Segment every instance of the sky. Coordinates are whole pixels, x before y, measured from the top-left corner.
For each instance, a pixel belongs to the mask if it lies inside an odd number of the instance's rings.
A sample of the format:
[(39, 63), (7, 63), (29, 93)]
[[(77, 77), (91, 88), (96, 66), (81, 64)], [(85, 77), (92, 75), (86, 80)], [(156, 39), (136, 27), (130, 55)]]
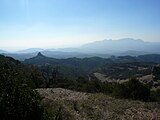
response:
[(106, 39), (115, 39), (128, 38), (142, 39), (145, 41), (160, 42), (160, 0), (0, 0), (0, 49), (9, 50), (17, 50), (29, 48), (53, 48), (72, 47), (76, 47), (86, 43)]

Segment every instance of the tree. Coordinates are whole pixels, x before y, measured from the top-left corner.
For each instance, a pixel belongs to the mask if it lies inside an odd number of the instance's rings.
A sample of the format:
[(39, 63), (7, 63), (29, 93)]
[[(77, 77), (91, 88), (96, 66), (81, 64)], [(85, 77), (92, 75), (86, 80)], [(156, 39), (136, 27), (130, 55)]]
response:
[(152, 70), (153, 79), (156, 80), (160, 80), (160, 65), (157, 65), (153, 67)]
[(39, 120), (43, 119), (43, 107), (40, 106), (41, 97), (40, 96), (35, 90), (33, 90), (25, 84), (21, 84), (17, 79), (9, 79), (5, 82), (5, 86), (2, 86), (3, 88), (0, 95), (0, 118), (3, 120), (13, 120), (11, 119), (20, 120), (28, 120), (32, 119)]
[[(41, 98), (39, 94), (34, 90), (33, 90), (25, 83), (23, 79), (23, 75), (19, 75), (19, 74), (15, 68), (14, 67), (16, 66), (10, 66), (12, 65), (6, 62), (5, 62), (1, 64), (0, 65), (0, 106), (0, 116), (1, 120), (28, 120), (32, 119), (39, 120), (43, 119), (43, 108), (40, 104)], [(22, 76), (22, 79), (19, 79), (20, 76)]]
[(56, 67), (54, 68), (49, 65), (48, 65), (44, 66), (44, 68), (42, 70), (42, 75), (45, 81), (45, 87), (48, 88), (51, 84), (52, 86), (53, 81), (57, 78), (58, 74), (58, 67)]
[(143, 84), (139, 82), (140, 81), (134, 78), (132, 79), (128, 82), (127, 82), (126, 86), (128, 89), (129, 94), (130, 92), (130, 98), (135, 99), (133, 100), (138, 100), (149, 101), (150, 99), (150, 89), (146, 86)]

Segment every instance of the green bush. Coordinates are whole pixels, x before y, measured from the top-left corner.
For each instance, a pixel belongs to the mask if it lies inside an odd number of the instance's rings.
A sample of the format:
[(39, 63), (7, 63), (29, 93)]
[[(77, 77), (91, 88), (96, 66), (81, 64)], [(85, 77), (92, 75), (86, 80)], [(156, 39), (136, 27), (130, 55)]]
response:
[(157, 91), (151, 91), (151, 101), (155, 101), (160, 102), (160, 89), (155, 90)]
[(37, 91), (31, 89), (32, 85), (29, 78), (28, 77), (28, 80), (23, 72), (24, 71), (16, 70), (16, 66), (14, 66), (15, 64), (12, 65), (12, 62), (2, 62), (0, 65), (0, 119), (3, 120), (32, 120), (30, 119), (39, 120), (47, 120), (49, 119), (45, 119), (46, 113), (43, 106), (41, 106), (41, 98)]
[(26, 86), (25, 84), (23, 85), (20, 84), (15, 81), (11, 81), (13, 80), (9, 81), (8, 80), (7, 86), (1, 91), (0, 100), (0, 118), (3, 120), (28, 120), (32, 119), (39, 120), (43, 119), (43, 107), (41, 106), (40, 105), (41, 98), (39, 94), (35, 91)]
[(136, 79), (132, 79), (127, 82), (123, 84), (117, 84), (116, 88), (114, 90), (113, 95), (117, 97), (124, 98), (132, 99), (135, 100), (150, 101), (150, 89), (146, 86), (139, 82), (140, 81)]

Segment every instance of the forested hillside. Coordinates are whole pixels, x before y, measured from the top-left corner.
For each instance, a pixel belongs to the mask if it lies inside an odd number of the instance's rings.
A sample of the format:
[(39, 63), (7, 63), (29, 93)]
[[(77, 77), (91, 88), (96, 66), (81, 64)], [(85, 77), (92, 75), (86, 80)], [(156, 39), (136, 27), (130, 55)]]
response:
[[(88, 58), (81, 58), (83, 59), (78, 58), (58, 59), (47, 57), (43, 55), (40, 53), (38, 53), (38, 55), (32, 58), (28, 59), (27, 59), (22, 63), (32, 65), (37, 65), (41, 68), (44, 66), (50, 66), (50, 68), (57, 68), (58, 70), (59, 75), (64, 78), (65, 77), (71, 79), (76, 79), (76, 78), (81, 76), (85, 77), (89, 76), (91, 77), (95, 76), (92, 74), (97, 72), (103, 74), (105, 74), (107, 78), (108, 77), (115, 79), (128, 79), (131, 77), (140, 77), (151, 74), (152, 70), (152, 67), (159, 63), (160, 63), (159, 55), (147, 55), (135, 57), (129, 56), (121, 56), (117, 57), (113, 56), (109, 58), (105, 59), (105, 58), (94, 57)], [(147, 57), (148, 59), (145, 58)]]

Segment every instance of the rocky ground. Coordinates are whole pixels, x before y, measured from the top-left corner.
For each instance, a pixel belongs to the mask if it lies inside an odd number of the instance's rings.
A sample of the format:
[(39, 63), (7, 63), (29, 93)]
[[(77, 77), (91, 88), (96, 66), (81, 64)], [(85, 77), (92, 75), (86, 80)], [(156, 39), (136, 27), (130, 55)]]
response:
[(44, 105), (48, 106), (52, 112), (59, 110), (62, 114), (62, 118), (65, 120), (160, 120), (160, 104), (156, 103), (148, 103), (137, 101), (128, 100), (120, 99), (116, 99), (104, 94), (100, 93), (93, 93), (95, 94), (89, 93), (77, 92), (65, 89), (59, 88), (50, 88), (46, 89), (37, 89), (37, 90), (43, 97), (43, 101)]

